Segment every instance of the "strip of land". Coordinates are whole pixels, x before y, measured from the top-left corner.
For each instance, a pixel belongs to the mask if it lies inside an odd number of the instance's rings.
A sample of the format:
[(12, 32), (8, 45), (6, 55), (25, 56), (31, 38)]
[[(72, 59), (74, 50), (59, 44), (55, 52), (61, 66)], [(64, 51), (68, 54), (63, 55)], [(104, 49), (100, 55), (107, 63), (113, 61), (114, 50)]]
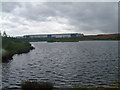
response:
[(71, 37), (57, 38), (52, 38), (54, 37), (48, 38), (41, 38), (37, 37), (39, 38), (35, 37), (37, 38), (32, 38), (28, 37), (24, 38), (22, 37), (18, 39), (22, 39), (26, 41), (37, 42), (43, 41), (52, 42), (73, 42), (84, 41), (93, 40), (91, 41), (96, 40), (120, 40), (120, 34), (100, 34), (98, 35), (87, 35), (75, 37)]
[(12, 59), (13, 55), (18, 54), (26, 53), (33, 49), (34, 49), (29, 42), (28, 42), (21, 40), (16, 39), (18, 38), (7, 37), (3, 37), (2, 40), (2, 52), (3, 50), (2, 57), (2, 62), (7, 62)]

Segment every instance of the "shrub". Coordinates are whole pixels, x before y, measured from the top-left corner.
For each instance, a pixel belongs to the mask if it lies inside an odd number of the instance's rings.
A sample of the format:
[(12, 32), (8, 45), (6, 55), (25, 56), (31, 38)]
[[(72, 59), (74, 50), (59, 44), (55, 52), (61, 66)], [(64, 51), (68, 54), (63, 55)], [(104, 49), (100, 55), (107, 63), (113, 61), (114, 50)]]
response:
[(21, 86), (22, 90), (52, 90), (53, 88), (53, 87), (52, 83), (46, 82), (39, 82), (41, 83), (34, 81), (26, 81), (22, 83)]

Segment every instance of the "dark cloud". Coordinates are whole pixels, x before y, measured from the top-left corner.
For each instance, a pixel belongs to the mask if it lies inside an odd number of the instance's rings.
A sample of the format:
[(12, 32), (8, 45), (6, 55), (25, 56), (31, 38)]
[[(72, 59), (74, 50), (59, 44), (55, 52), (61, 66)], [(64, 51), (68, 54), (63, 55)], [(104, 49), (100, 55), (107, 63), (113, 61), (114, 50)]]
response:
[(43, 4), (38, 5), (34, 5), (31, 3), (25, 3), (24, 6), (25, 4), (24, 9), (20, 10), (22, 11), (18, 13), (19, 16), (24, 17), (29, 20), (36, 20), (34, 21), (38, 20), (36, 21), (42, 21), (46, 20), (47, 17), (52, 16), (56, 16), (56, 13), (54, 9)]
[(100, 3), (62, 3), (58, 4), (50, 3), (52, 4), (47, 3), (47, 6), (52, 7), (53, 7), (57, 10), (58, 10), (60, 14), (59, 15), (68, 19), (69, 19), (69, 23), (72, 25), (76, 26), (76, 31), (80, 31), (80, 29), (88, 31), (97, 30), (101, 30), (102, 32), (109, 33), (117, 32), (118, 31), (117, 26), (118, 28), (118, 21), (117, 23), (118, 17), (117, 19), (118, 15), (117, 12), (118, 12), (117, 7), (117, 3), (110, 3), (100, 2), (102, 3), (98, 2)]
[[(85, 2), (87, 3), (79, 2), (73, 2), (75, 3), (70, 2), (66, 2), (60, 3), (48, 2), (46, 3), (3, 3), (3, 12), (8, 12), (10, 13), (11, 11), (14, 12), (14, 15), (24, 18), (29, 21), (34, 21), (38, 22), (38, 23), (42, 21), (46, 22), (47, 21), (52, 21), (47, 19), (49, 17), (53, 17), (60, 18), (58, 17), (66, 18), (68, 21), (67, 25), (72, 25), (76, 28), (72, 31), (81, 32), (81, 30), (87, 32), (92, 32), (96, 30), (98, 30), (104, 33), (114, 33), (118, 32), (118, 11), (117, 2)], [(70, 29), (65, 29), (69, 32)], [(20, 7), (18, 8), (16, 10), (16, 7)], [(26, 25), (24, 22), (23, 25)], [(60, 22), (61, 24), (64, 22)]]

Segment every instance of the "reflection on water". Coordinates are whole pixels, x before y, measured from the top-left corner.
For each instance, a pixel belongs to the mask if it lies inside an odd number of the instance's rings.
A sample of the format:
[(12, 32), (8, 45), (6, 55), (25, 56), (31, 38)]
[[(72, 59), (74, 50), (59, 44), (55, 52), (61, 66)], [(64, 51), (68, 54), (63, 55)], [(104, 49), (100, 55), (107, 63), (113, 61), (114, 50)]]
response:
[(88, 87), (99, 86), (103, 86), (107, 87), (111, 86), (116, 85), (115, 81), (113, 80), (117, 80), (118, 70), (118, 42), (116, 41), (82, 41), (78, 42), (63, 42), (65, 43), (59, 42), (52, 43), (42, 42), (34, 42), (30, 43), (36, 48), (30, 52), (26, 54), (16, 55), (12, 58), (14, 59), (8, 63), (4, 64), (3, 65), (3, 86), (6, 87), (20, 87), (18, 86), (22, 81), (27, 80), (48, 81), (53, 83), (56, 87), (72, 87), (75, 85), (87, 85)]

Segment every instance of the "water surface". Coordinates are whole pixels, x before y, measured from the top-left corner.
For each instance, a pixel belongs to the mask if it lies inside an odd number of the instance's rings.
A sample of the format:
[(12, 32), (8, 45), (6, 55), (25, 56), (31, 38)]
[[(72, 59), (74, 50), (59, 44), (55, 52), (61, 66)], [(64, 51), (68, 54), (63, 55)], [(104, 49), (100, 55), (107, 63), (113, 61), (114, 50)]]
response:
[(19, 87), (19, 85), (22, 81), (29, 80), (46, 81), (51, 82), (57, 87), (72, 87), (76, 85), (82, 86), (86, 86), (87, 85), (88, 87), (101, 86), (110, 87), (116, 85), (115, 80), (119, 79), (117, 78), (118, 73), (118, 42), (116, 41), (82, 41), (78, 42), (57, 42), (53, 43), (41, 42), (31, 42), (31, 43), (35, 48), (35, 49), (26, 54), (16, 55), (14, 55), (13, 60), (12, 60), (8, 63), (3, 64), (3, 87), (7, 87), (11, 88), (15, 87)]

